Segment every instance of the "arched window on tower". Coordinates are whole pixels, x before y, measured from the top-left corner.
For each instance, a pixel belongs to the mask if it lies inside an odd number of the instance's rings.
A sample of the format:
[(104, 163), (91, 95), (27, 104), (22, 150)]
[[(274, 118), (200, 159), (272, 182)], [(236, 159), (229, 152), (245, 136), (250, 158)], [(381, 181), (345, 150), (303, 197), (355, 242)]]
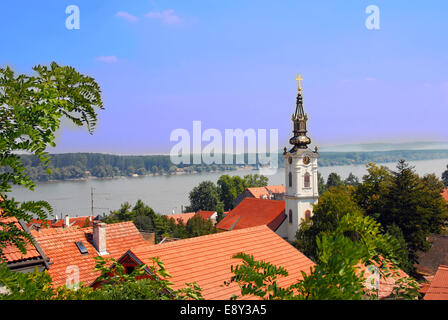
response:
[(293, 173), (289, 172), (289, 187), (292, 187), (292, 174)]
[(292, 211), (290, 208), (288, 215), (290, 225), (291, 223), (292, 225), (293, 220), (293, 216)]
[(310, 210), (306, 210), (305, 213), (305, 221), (308, 222), (310, 221), (311, 217), (311, 212)]
[(304, 187), (306, 188), (310, 188), (311, 183), (310, 180), (310, 175), (307, 171), (304, 176)]

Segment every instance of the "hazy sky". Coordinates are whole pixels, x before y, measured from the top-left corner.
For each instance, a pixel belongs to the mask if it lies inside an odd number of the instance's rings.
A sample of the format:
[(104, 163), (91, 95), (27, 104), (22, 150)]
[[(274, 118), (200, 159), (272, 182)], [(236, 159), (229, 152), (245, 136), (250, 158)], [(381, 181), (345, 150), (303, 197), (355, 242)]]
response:
[[(55, 0), (51, 1), (1, 0), (0, 5), (0, 26), (2, 31), (0, 65), (11, 65), (19, 73), (30, 73), (32, 66), (53, 61), (71, 66), (94, 77), (101, 85), (106, 109), (99, 114), (99, 125), (92, 137), (84, 130), (65, 127), (59, 134), (57, 152), (88, 151), (119, 153), (149, 153), (168, 152), (175, 143), (169, 141), (170, 133), (179, 127), (192, 131), (192, 121), (201, 119), (203, 129), (278, 129), (281, 148), (290, 136), (297, 83), (294, 79), (298, 72), (303, 75), (305, 110), (310, 115), (309, 128), (313, 143), (324, 145), (375, 141), (448, 140), (448, 1), (382, 1), (376, 0), (258, 1), (181, 1)], [(376, 4), (380, 10), (380, 30), (366, 29), (366, 6)], [(80, 30), (66, 29), (66, 8), (76, 4), (80, 10)]]

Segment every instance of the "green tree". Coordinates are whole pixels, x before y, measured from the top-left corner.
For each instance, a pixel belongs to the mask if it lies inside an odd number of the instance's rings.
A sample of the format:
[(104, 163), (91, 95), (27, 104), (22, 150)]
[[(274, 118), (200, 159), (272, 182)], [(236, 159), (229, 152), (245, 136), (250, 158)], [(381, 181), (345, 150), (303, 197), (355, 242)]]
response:
[(218, 204), (220, 200), (219, 188), (211, 181), (203, 181), (190, 192), (189, 197), (190, 201), (190, 205), (186, 209), (187, 211), (194, 212), (201, 210), (211, 211), (215, 211)]
[(359, 185), (359, 179), (354, 174), (350, 172), (349, 176), (344, 180), (344, 184), (348, 185), (355, 186), (355, 187)]
[(331, 188), (332, 187), (338, 187), (343, 185), (343, 182), (341, 178), (338, 174), (333, 172), (334, 173), (330, 173), (327, 179), (327, 183), (326, 185), (327, 189)]
[(216, 209), (217, 215), (216, 221), (217, 223), (221, 221), (224, 217), (224, 204), (221, 202), (219, 202)]
[(360, 216), (363, 215), (361, 208), (352, 200), (351, 195), (348, 189), (344, 187), (337, 188), (332, 188), (320, 196), (318, 202), (314, 207), (313, 214), (309, 222), (303, 220), (296, 235), (296, 247), (307, 256), (314, 260), (317, 260), (317, 237), (333, 232), (337, 227), (342, 217), (349, 213)]
[(319, 195), (323, 195), (322, 194), (327, 191), (327, 187), (325, 183), (325, 181), (321, 173), (319, 171), (318, 174), (318, 189)]
[(213, 224), (212, 221), (203, 219), (200, 215), (195, 215), (195, 216), (189, 219), (186, 225), (186, 229), (189, 235), (189, 237), (194, 237), (216, 233), (216, 229)]
[(237, 196), (244, 191), (245, 187), (245, 181), (238, 176), (231, 177), (228, 175), (221, 175), (217, 183), (219, 189), (220, 199), (224, 206), (224, 210), (228, 210), (233, 209), (233, 203)]
[(392, 173), (386, 166), (378, 166), (372, 163), (370, 163), (366, 166), (368, 173), (363, 176), (363, 181), (356, 189), (354, 196), (355, 200), (364, 211), (368, 215), (378, 219), (384, 209), (386, 199), (386, 195), (389, 191), (392, 179)]
[(397, 258), (397, 265), (405, 272), (409, 274), (412, 273), (413, 269), (412, 263), (409, 260), (409, 256), (408, 247), (405, 239), (403, 233), (399, 227), (394, 224), (393, 225), (389, 225), (386, 229), (387, 234), (395, 240), (397, 244), (396, 256)]
[(247, 174), (249, 175), (245, 175), (243, 179), (243, 183), (245, 188), (258, 187), (262, 187), (267, 186), (269, 182), (269, 178), (265, 176), (257, 174)]
[[(6, 193), (11, 191), (11, 185), (19, 185), (34, 191), (35, 185), (24, 166), (18, 152), (27, 152), (35, 155), (44, 166), (48, 167), (50, 159), (46, 150), (47, 146), (55, 147), (55, 133), (59, 129), (62, 118), (66, 118), (78, 126), (85, 125), (91, 134), (97, 124), (97, 116), (96, 109), (103, 109), (101, 90), (93, 78), (79, 73), (73, 68), (51, 63), (49, 67), (39, 65), (33, 68), (35, 75), (30, 76), (22, 74), (17, 75), (8, 67), (0, 69), (0, 136), (0, 168), (6, 169), (0, 173), (0, 197), (4, 199), (0, 204), (0, 210), (3, 216), (11, 216), (28, 221), (35, 215), (40, 219), (44, 220), (53, 213), (50, 205), (43, 201), (30, 201), (19, 203), (13, 198), (9, 199)], [(0, 257), (6, 244), (14, 244), (24, 253), (26, 241), (31, 241), (30, 236), (14, 224), (8, 224), (0, 223)], [(47, 172), (51, 174), (51, 170), (47, 168)]]
[(286, 299), (309, 300), (348, 300), (371, 299), (377, 298), (375, 290), (369, 289), (365, 286), (364, 272), (358, 270), (361, 265), (368, 266), (373, 265), (378, 266), (380, 277), (398, 279), (392, 291), (392, 297), (404, 299), (416, 299), (419, 295), (417, 282), (411, 278), (401, 278), (396, 263), (395, 253), (397, 244), (389, 235), (384, 235), (379, 224), (371, 217), (348, 213), (342, 217), (335, 230), (317, 237), (317, 264), (308, 272), (302, 272), (302, 279), (286, 288), (278, 285), (278, 279), (289, 275), (286, 269), (263, 261), (256, 261), (253, 257), (243, 253), (236, 254), (234, 258), (242, 260), (242, 264), (230, 268), (234, 275), (227, 284), (237, 282), (241, 290), (241, 296), (253, 295), (268, 300)]
[(405, 239), (408, 245), (410, 262), (414, 264), (418, 262), (418, 251), (425, 251), (429, 249), (430, 244), (427, 238), (433, 232), (440, 232), (443, 221), (446, 217), (447, 211), (440, 194), (443, 189), (442, 183), (434, 176), (427, 176), (422, 179), (414, 172), (413, 167), (409, 166), (403, 159), (397, 165), (397, 170), (393, 172), (391, 184), (385, 197), (385, 203), (384, 208), (378, 219), (382, 225), (386, 227), (393, 224), (397, 225), (402, 231)]

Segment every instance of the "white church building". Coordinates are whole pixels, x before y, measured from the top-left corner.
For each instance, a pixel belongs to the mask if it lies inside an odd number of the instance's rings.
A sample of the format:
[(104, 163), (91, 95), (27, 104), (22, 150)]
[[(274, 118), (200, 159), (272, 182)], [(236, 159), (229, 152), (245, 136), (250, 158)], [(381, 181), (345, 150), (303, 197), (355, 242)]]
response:
[(300, 76), (295, 80), (299, 81), (295, 112), (292, 116), (293, 128), (293, 136), (289, 141), (292, 146), (290, 150), (285, 147), (283, 155), (285, 160), (285, 189), (283, 199), (277, 200), (248, 197), (245, 193), (242, 194), (236, 207), (232, 210), (216, 225), (217, 229), (224, 231), (229, 231), (262, 225), (266, 225), (273, 231), (283, 238), (291, 242), (296, 241), (296, 234), (302, 221), (310, 219), (313, 214), (313, 206), (318, 200), (318, 157), (317, 146), (313, 152), (308, 146), (311, 142), (306, 129), (308, 115), (304, 112), (302, 90)]
[(292, 147), (288, 152), (286, 146), (283, 154), (285, 161), (285, 180), (286, 192), (284, 197), (286, 218), (279, 229), (277, 234), (293, 242), (296, 238), (296, 233), (299, 228), (301, 221), (310, 219), (313, 213), (313, 204), (317, 203), (319, 195), (318, 190), (318, 157), (317, 146), (313, 152), (308, 146), (312, 141), (307, 135), (307, 124), (308, 116), (304, 111), (301, 82), (302, 78), (300, 76), (295, 80), (299, 81), (295, 112), (292, 116), (293, 128), (293, 136), (289, 141)]

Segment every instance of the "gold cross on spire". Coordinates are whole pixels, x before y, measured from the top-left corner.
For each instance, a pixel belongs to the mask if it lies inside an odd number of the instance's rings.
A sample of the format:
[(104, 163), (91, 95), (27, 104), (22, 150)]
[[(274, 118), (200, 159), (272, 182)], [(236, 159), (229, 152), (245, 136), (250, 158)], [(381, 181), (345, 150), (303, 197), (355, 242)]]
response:
[(296, 79), (294, 79), (298, 81), (298, 91), (301, 91), (302, 90), (301, 81), (303, 81), (303, 79), (300, 74), (298, 74)]

